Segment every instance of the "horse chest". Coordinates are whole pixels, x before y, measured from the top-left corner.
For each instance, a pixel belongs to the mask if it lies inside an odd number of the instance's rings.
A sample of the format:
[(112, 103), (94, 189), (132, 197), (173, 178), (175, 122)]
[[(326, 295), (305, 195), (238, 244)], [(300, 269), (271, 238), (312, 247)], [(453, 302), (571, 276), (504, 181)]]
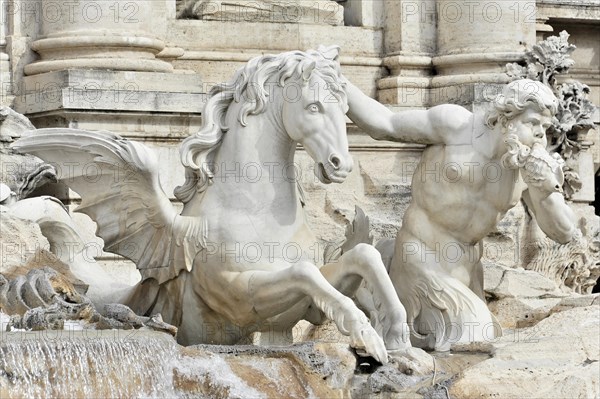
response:
[(238, 246), (250, 248), (261, 248), (261, 252), (277, 257), (281, 255), (285, 248), (300, 248), (305, 249), (316, 241), (301, 217), (290, 218), (288, 213), (285, 218), (269, 212), (265, 209), (261, 212), (256, 213), (248, 212), (243, 209), (230, 209), (228, 210), (220, 210), (208, 216), (209, 240), (231, 246)]

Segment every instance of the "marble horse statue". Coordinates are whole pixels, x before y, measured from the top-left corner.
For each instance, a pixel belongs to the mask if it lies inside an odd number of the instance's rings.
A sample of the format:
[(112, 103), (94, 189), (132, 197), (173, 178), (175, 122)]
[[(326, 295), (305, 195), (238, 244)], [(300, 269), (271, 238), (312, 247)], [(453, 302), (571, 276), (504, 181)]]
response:
[[(312, 250), (317, 242), (305, 220), (293, 164), (296, 147), (299, 142), (315, 162), (315, 174), (322, 183), (342, 183), (352, 169), (353, 162), (349, 153), (346, 132), (345, 114), (348, 108), (344, 82), (340, 72), (337, 47), (321, 51), (293, 52), (255, 58), (235, 73), (232, 81), (214, 87), (205, 106), (201, 131), (183, 141), (180, 150), (181, 160), (185, 168), (185, 183), (175, 189), (175, 196), (184, 203), (180, 213), (162, 189), (159, 179), (160, 161), (148, 147), (106, 131), (96, 132), (64, 128), (40, 129), (17, 141), (13, 148), (59, 165), (67, 159), (71, 168), (66, 184), (81, 195), (83, 201), (77, 211), (87, 214), (97, 223), (97, 234), (104, 239), (105, 249), (133, 260), (142, 274), (142, 282), (134, 288), (128, 304), (140, 314), (161, 313), (165, 321), (180, 327), (178, 338), (182, 344), (212, 343), (234, 344), (252, 332), (267, 331), (275, 336), (285, 334), (302, 318), (317, 324), (327, 318), (333, 320), (340, 332), (350, 337), (351, 345), (382, 362), (387, 362), (388, 351), (403, 350), (411, 347), (405, 309), (400, 302), (377, 250), (370, 245), (360, 244), (343, 254), (337, 262), (320, 266)], [(351, 298), (364, 280), (381, 312), (372, 324)]]

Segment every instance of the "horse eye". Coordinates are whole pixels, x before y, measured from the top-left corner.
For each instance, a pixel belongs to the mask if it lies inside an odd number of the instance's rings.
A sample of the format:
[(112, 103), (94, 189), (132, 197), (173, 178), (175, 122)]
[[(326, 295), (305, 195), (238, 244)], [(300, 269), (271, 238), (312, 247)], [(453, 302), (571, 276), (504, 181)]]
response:
[(310, 104), (307, 108), (310, 112), (315, 113), (319, 112), (320, 111), (320, 107), (317, 104), (313, 103), (314, 104)]

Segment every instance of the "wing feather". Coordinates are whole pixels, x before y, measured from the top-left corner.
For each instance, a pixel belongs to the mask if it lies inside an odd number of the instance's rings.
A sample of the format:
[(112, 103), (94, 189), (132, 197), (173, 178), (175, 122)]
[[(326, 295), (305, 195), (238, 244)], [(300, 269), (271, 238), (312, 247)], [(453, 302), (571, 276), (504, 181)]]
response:
[(97, 224), (97, 235), (104, 240), (105, 250), (125, 256), (135, 262), (144, 279), (155, 278), (160, 284), (178, 275), (182, 269), (191, 271), (195, 256), (206, 246), (207, 234), (206, 221), (201, 217), (180, 216), (160, 185), (158, 160), (152, 150), (142, 144), (124, 139), (114, 133), (106, 131), (96, 132), (65, 128), (38, 129), (14, 143), (12, 147), (19, 152), (33, 154), (55, 166), (60, 180), (82, 196), (81, 205), (75, 210), (89, 215)]

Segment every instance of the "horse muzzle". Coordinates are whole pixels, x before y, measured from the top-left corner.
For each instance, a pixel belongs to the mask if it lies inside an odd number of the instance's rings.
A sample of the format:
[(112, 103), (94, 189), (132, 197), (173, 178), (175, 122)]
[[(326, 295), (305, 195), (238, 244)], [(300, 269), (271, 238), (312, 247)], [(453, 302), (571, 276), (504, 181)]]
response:
[(315, 167), (315, 174), (320, 181), (326, 184), (335, 183), (342, 183), (347, 177), (353, 169), (353, 163), (352, 159), (349, 155), (345, 158), (342, 157), (336, 154), (331, 154), (328, 158), (327, 162), (318, 162)]

